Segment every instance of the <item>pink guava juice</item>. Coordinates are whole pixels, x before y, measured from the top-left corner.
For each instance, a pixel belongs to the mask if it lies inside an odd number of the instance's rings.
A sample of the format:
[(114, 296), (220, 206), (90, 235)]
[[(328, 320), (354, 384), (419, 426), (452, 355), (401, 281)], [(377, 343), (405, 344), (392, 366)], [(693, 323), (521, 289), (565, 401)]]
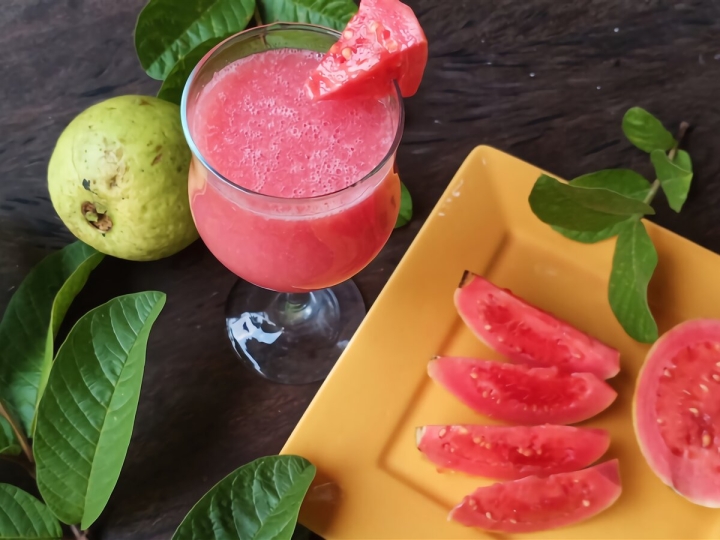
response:
[(200, 235), (212, 253), (235, 274), (256, 285), (281, 292), (303, 292), (332, 286), (352, 277), (376, 256), (392, 232), (399, 210), (400, 182), (394, 170), (394, 155), (389, 155), (401, 125), (401, 105), (395, 95), (382, 99), (359, 96), (342, 100), (312, 101), (303, 86), (322, 56), (319, 52), (296, 49), (277, 49), (256, 53), (234, 61), (215, 73), (198, 95), (193, 110), (188, 109), (188, 123), (193, 142), (209, 169), (195, 156), (190, 168), (189, 193), (193, 216)]

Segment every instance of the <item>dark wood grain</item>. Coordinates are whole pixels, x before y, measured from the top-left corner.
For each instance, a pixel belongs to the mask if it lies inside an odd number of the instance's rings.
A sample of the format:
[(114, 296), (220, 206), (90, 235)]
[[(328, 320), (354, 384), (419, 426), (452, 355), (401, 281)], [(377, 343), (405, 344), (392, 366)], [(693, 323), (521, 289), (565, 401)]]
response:
[[(694, 125), (686, 144), (694, 159), (696, 176), (684, 213), (675, 215), (661, 200), (655, 221), (720, 253), (720, 4), (714, 0), (677, 2), (653, 0), (582, 0), (559, 2), (552, 0), (417, 0), (408, 2), (416, 9), (430, 41), (430, 59), (421, 92), (407, 102), (407, 124), (399, 155), (400, 172), (415, 198), (416, 216), (410, 226), (395, 232), (382, 254), (356, 278), (369, 305), (374, 300), (457, 167), (475, 144), (490, 144), (567, 178), (605, 167), (628, 166), (649, 173), (646, 156), (624, 141), (619, 127), (623, 112), (633, 104), (645, 107), (674, 127), (683, 119)], [(225, 338), (222, 302), (235, 279), (198, 242), (177, 256), (158, 262), (141, 264), (109, 259), (102, 264), (72, 308), (67, 321), (114, 295), (155, 288), (168, 293), (168, 304), (152, 333), (137, 422), (126, 463), (110, 503), (95, 531), (94, 538), (147, 540), (167, 539), (196, 500), (226, 473), (259, 456), (278, 452), (319, 386), (289, 387), (269, 384), (241, 368)], [(132, 30), (144, 0), (4, 0), (0, 16), (0, 304), (4, 306), (26, 272), (44, 255), (72, 240), (52, 210), (45, 183), (46, 164), (58, 134), (78, 112), (112, 95), (155, 92), (159, 84), (145, 76), (134, 56)], [(16, 481), (22, 473), (3, 465), (0, 481)]]

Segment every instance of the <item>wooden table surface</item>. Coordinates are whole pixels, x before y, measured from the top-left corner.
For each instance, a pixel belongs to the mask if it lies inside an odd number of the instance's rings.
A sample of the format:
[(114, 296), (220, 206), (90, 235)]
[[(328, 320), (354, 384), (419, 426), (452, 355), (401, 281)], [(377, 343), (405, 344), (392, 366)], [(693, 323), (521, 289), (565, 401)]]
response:
[[(660, 199), (656, 222), (720, 253), (720, 4), (715, 0), (675, 2), (656, 0), (415, 0), (409, 2), (417, 12), (430, 43), (430, 58), (421, 91), (407, 102), (407, 123), (398, 158), (401, 175), (415, 198), (415, 218), (409, 226), (394, 233), (380, 256), (356, 278), (369, 307), (377, 296), (446, 185), (469, 151), (478, 144), (492, 145), (566, 178), (602, 168), (628, 166), (651, 175), (646, 156), (623, 139), (619, 124), (625, 109), (639, 104), (657, 115), (673, 130), (684, 119), (694, 126), (685, 143), (696, 165), (693, 187), (683, 214), (674, 214)], [(187, 511), (212, 485), (235, 468), (259, 456), (277, 453), (320, 386), (274, 386), (240, 367), (224, 332), (223, 302), (236, 278), (213, 258), (199, 241), (182, 253), (152, 264), (106, 259), (71, 308), (66, 325), (88, 309), (116, 295), (149, 289), (166, 291), (169, 302), (152, 332), (137, 420), (128, 456), (115, 492), (92, 536), (104, 539), (168, 539)], [(57, 136), (78, 112), (109, 96), (134, 93), (154, 94), (159, 84), (145, 76), (135, 56), (132, 36), (135, 20), (145, 0), (3, 0), (0, 17), (0, 306), (4, 306), (23, 277), (43, 256), (73, 240), (54, 213), (46, 188), (46, 166)], [(28, 484), (22, 473), (3, 465), (0, 480)]]

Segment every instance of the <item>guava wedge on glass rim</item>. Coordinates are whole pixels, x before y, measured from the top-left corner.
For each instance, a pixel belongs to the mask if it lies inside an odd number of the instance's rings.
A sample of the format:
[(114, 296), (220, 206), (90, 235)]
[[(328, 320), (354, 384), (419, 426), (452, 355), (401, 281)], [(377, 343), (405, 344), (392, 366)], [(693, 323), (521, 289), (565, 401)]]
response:
[(426, 37), (412, 9), (397, 0), (362, 0), (357, 14), (349, 21), (340, 38), (330, 49), (310, 76), (305, 88), (313, 99), (337, 99), (360, 95), (382, 97), (391, 93), (391, 86), (395, 80), (403, 97), (409, 97), (416, 93), (421, 81), (428, 58), (428, 46)]

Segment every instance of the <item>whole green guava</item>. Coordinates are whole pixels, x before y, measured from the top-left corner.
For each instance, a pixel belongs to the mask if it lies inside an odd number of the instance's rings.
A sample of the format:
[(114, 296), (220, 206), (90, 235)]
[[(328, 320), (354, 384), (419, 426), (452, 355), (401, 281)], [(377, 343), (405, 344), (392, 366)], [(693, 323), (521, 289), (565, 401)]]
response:
[(62, 133), (51, 156), (48, 172), (48, 186), (53, 205), (62, 221), (75, 236), (99, 251), (119, 258), (140, 261), (154, 260), (171, 255), (183, 249), (198, 237), (191, 215), (188, 197), (188, 174), (191, 152), (184, 138), (178, 106), (153, 97), (129, 95), (109, 99), (90, 107), (77, 116)]

